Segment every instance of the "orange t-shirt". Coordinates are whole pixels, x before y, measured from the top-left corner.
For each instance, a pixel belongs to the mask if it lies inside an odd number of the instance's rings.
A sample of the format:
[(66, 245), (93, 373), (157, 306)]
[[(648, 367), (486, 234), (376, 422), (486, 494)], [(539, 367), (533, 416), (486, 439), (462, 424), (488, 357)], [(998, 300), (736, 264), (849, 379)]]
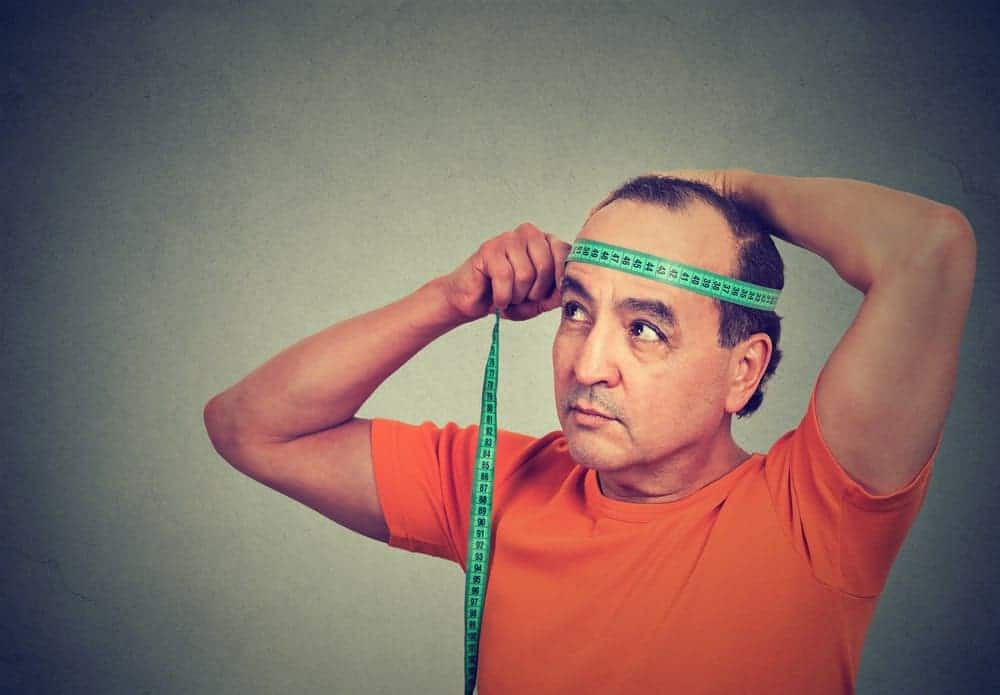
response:
[[(935, 453), (906, 488), (888, 496), (873, 496), (844, 472), (825, 444), (815, 416), (815, 387), (801, 425), (717, 480), (676, 502), (643, 504), (623, 502), (602, 496), (595, 472), (574, 464), (561, 431), (538, 438), (502, 431), (498, 436), (493, 505), (494, 542), (481, 632), (478, 680), (481, 695), (501, 693), (852, 693), (865, 633), (894, 559), (924, 499)], [(372, 426), (372, 449), (377, 490), (391, 535), (389, 545), (447, 558), (465, 567), (470, 488), (478, 428), (374, 420)]]

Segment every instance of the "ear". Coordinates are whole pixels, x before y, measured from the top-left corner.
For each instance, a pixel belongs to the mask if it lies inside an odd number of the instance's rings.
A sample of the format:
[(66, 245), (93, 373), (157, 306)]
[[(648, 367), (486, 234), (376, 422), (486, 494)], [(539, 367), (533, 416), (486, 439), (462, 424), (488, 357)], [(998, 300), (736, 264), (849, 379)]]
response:
[(729, 368), (729, 388), (726, 403), (726, 412), (735, 413), (742, 409), (753, 395), (764, 374), (771, 357), (773, 348), (770, 337), (764, 333), (756, 333), (735, 346), (732, 350)]

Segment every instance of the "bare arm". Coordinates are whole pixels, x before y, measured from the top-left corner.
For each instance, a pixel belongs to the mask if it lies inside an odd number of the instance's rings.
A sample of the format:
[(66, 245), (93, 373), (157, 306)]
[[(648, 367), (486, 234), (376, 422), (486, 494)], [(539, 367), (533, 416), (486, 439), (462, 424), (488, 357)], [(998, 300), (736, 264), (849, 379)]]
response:
[(430, 281), (410, 295), (384, 307), (333, 325), (292, 345), (210, 400), (204, 411), (205, 426), (216, 450), (238, 470), (304, 503), (345, 526), (372, 537), (385, 540), (389, 537), (375, 491), (367, 421), (354, 418), (359, 408), (384, 380), (430, 342), (457, 326), (502, 308), (504, 317), (517, 320), (530, 318), (559, 304), (558, 279), (569, 246), (527, 224), (490, 240), (451, 274)]
[[(776, 226), (781, 237), (824, 258), (845, 282), (866, 295), (883, 276), (910, 270), (910, 266), (937, 256), (944, 247), (956, 244), (970, 252), (967, 259), (974, 259), (975, 243), (971, 228), (959, 211), (949, 206), (912, 194), (865, 182), (850, 179), (785, 177), (738, 170), (733, 173), (729, 187), (760, 209)], [(969, 268), (953, 269), (948, 267), (942, 280), (953, 279), (946, 275), (953, 270), (970, 280)]]
[(394, 303), (333, 325), (286, 348), (233, 386), (214, 397), (206, 407), (206, 417), (214, 426), (210, 431), (244, 443), (268, 444), (289, 442), (303, 436), (341, 425), (350, 420), (365, 401), (384, 380), (426, 345), (465, 321), (450, 308), (441, 280), (434, 280)]
[(744, 196), (775, 224), (781, 237), (826, 259), (842, 279), (866, 295), (857, 316), (828, 359), (817, 385), (817, 417), (831, 450), (848, 473), (875, 494), (888, 494), (907, 484), (931, 455), (943, 428), (955, 386), (960, 340), (971, 298), (975, 271), (976, 245), (972, 229), (960, 211), (928, 199), (868, 183), (845, 179), (780, 177), (745, 171), (716, 172), (715, 187)]

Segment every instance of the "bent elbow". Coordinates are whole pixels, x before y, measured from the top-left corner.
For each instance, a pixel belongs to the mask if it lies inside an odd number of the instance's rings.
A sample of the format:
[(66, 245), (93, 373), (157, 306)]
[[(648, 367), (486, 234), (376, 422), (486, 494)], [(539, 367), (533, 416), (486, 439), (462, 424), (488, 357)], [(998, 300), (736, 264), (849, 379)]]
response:
[(965, 280), (971, 286), (976, 271), (977, 243), (973, 228), (962, 212), (952, 207), (946, 206), (938, 214), (935, 227), (936, 237), (936, 253), (941, 273), (947, 273), (955, 282)]
[(976, 241), (974, 231), (970, 222), (960, 210), (951, 206), (941, 205), (936, 209), (931, 221), (930, 228), (935, 245), (949, 250), (956, 249), (974, 257), (976, 252)]
[(972, 226), (962, 212), (951, 206), (937, 204), (924, 218), (921, 225), (923, 233), (914, 237), (906, 252), (897, 259), (900, 266), (910, 273), (932, 274), (939, 279), (960, 280), (964, 277), (971, 280), (975, 273), (977, 246)]
[(219, 403), (221, 394), (208, 401), (203, 410), (203, 422), (210, 441), (215, 449), (224, 459), (229, 460), (227, 453), (233, 451), (236, 443), (232, 428), (227, 423), (227, 418), (224, 410)]

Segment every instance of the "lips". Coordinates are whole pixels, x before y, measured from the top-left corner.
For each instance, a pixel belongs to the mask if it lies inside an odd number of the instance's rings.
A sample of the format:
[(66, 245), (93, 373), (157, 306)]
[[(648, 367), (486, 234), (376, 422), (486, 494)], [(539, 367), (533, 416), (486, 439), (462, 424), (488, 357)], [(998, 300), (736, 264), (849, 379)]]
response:
[(600, 417), (607, 419), (615, 419), (613, 416), (600, 410), (578, 403), (571, 405), (570, 409), (588, 415)]

